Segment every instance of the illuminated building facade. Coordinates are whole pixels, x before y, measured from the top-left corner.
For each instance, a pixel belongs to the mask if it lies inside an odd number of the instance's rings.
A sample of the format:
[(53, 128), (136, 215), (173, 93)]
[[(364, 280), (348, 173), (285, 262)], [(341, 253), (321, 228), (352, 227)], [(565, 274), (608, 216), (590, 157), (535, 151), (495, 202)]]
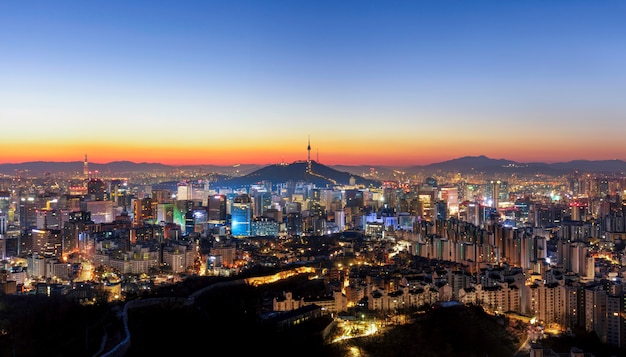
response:
[(252, 203), (250, 198), (247, 194), (243, 194), (236, 197), (235, 198), (232, 205), (231, 222), (231, 234), (235, 237), (247, 237), (251, 236)]
[(280, 227), (279, 223), (274, 220), (270, 218), (264, 217), (259, 217), (254, 219), (251, 223), (251, 235), (259, 237), (265, 236), (272, 237), (277, 237), (279, 233), (279, 229)]
[(136, 199), (133, 203), (133, 225), (142, 225), (146, 223), (154, 221), (155, 217), (155, 211), (153, 208), (153, 202), (151, 198), (145, 198), (141, 199)]
[(175, 208), (173, 203), (160, 203), (158, 204), (157, 205), (157, 222), (162, 223), (173, 223), (174, 221), (174, 212)]
[(115, 217), (114, 209), (112, 201), (86, 201), (84, 203), (85, 211), (91, 212), (91, 219), (96, 223), (103, 223), (112, 222)]
[(91, 219), (91, 213), (86, 211), (77, 211), (75, 212), (70, 212), (68, 220), (64, 225), (62, 231), (62, 250), (64, 254), (68, 254), (72, 252), (78, 252), (81, 248), (80, 241), (88, 235), (89, 226), (95, 224)]

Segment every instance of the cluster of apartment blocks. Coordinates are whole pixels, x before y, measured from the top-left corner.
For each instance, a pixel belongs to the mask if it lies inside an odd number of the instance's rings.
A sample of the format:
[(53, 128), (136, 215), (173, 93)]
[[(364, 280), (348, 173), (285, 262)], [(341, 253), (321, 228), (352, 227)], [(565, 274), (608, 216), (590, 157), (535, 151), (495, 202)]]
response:
[[(597, 333), (601, 340), (620, 347), (626, 347), (626, 298), (622, 282), (626, 277), (623, 267), (626, 262), (623, 251), (615, 251), (614, 247), (625, 240), (623, 193), (611, 196), (584, 198), (561, 203), (521, 201), (513, 217), (525, 217), (526, 224), (514, 226), (505, 223), (506, 214), (480, 214), (480, 204), (474, 204), (480, 224), (456, 219), (438, 219), (436, 204), (434, 218), (414, 221), (410, 229), (396, 223), (402, 218), (397, 213), (395, 217), (378, 217), (364, 228), (369, 233), (385, 233), (406, 245), (411, 255), (432, 259), (456, 262), (465, 266), (471, 273), (463, 275), (451, 274), (445, 284), (411, 284), (405, 281), (399, 283), (400, 288), (390, 290), (372, 285), (355, 288), (362, 293), (337, 303), (336, 308), (340, 309), (355, 303), (360, 297), (367, 296), (367, 307), (373, 310), (388, 310), (409, 306), (414, 307), (454, 299), (464, 303), (479, 304), (490, 310), (499, 312), (512, 311), (535, 317), (544, 324), (556, 324), (566, 327), (580, 326)], [(494, 279), (484, 279), (498, 266), (515, 266), (514, 273)], [(346, 289), (348, 296), (355, 295), (351, 283)], [(472, 274), (482, 271), (480, 280), (472, 279)], [(555, 251), (549, 252), (549, 242)], [(461, 203), (460, 216), (464, 210)], [(394, 226), (401, 231), (392, 231)]]
[[(33, 227), (14, 251), (29, 252), (28, 271), (36, 275), (62, 277), (66, 262), (54, 259), (71, 250), (92, 251), (97, 264), (116, 266), (122, 272), (141, 273), (165, 261), (178, 273), (181, 267), (188, 267), (196, 256), (194, 247), (176, 248), (160, 251), (149, 245), (152, 240), (174, 242), (184, 235), (232, 234), (237, 237), (315, 234), (325, 234), (352, 229), (380, 238), (394, 236), (406, 242), (411, 255), (475, 265), (476, 269), (503, 264), (520, 267), (524, 273), (544, 275), (555, 264), (567, 274), (575, 275), (581, 283), (588, 284), (611, 273), (617, 273), (615, 287), (624, 276), (622, 271), (605, 272), (592, 252), (600, 246), (591, 241), (606, 245), (604, 251), (622, 266), (624, 257), (611, 250), (611, 245), (625, 238), (626, 230), (622, 200), (621, 181), (586, 181), (583, 192), (579, 181), (566, 189), (572, 196), (570, 200), (555, 201), (551, 195), (544, 195), (533, 200), (518, 198), (508, 205), (501, 204), (512, 195), (505, 182), (489, 181), (479, 189), (464, 184), (439, 186), (432, 179), (417, 185), (384, 184), (382, 188), (340, 187), (328, 189), (301, 182), (279, 184), (275, 192), (262, 184), (239, 190), (198, 187), (187, 183), (178, 185), (175, 194), (169, 189), (155, 185), (136, 192), (118, 186), (108, 193), (102, 181), (90, 180), (84, 192), (75, 187), (71, 194), (17, 197), (17, 205), (4, 214), (3, 237), (3, 257), (7, 257), (9, 238), (16, 238), (7, 231), (7, 222), (19, 222), (19, 227)], [(492, 286), (474, 285), (480, 292), (475, 301), (520, 301), (516, 304), (502, 303), (502, 308), (527, 313), (538, 312), (546, 323), (566, 323), (579, 315), (581, 303), (564, 313), (550, 313), (556, 310), (545, 300), (522, 299), (522, 283), (503, 282)], [(431, 302), (451, 297), (473, 301), (475, 293), (465, 285), (463, 294), (447, 294), (445, 285), (432, 289), (426, 286), (417, 301)], [(538, 279), (528, 285), (550, 294), (563, 284), (544, 283), (545, 279)], [(557, 242), (556, 257), (548, 256), (548, 243), (551, 239)], [(617, 288), (607, 292), (606, 305), (613, 302), (607, 295), (621, 294)], [(124, 234), (119, 244), (104, 237)], [(489, 297), (501, 290), (514, 297)], [(602, 328), (605, 322), (597, 322), (591, 329)], [(555, 303), (565, 306), (559, 293)], [(501, 304), (489, 303), (496, 311)], [(390, 305), (381, 302), (373, 307)], [(515, 287), (520, 297), (515, 299)], [(415, 303), (406, 298), (405, 304)], [(99, 239), (85, 239), (88, 235)]]
[[(273, 299), (273, 311), (288, 311), (312, 304), (319, 305), (329, 313), (337, 314), (348, 311), (350, 307), (363, 306), (369, 310), (390, 313), (399, 312), (407, 308), (418, 308), (443, 302), (456, 301), (465, 304), (479, 305), (494, 313), (514, 312), (537, 319), (541, 324), (558, 326), (565, 328), (581, 327), (598, 335), (601, 341), (620, 347), (626, 347), (626, 290), (621, 283), (604, 279), (583, 284), (574, 274), (568, 274), (556, 268), (546, 270), (542, 273), (531, 274), (529, 278), (519, 267), (486, 267), (473, 274), (466, 266), (457, 265), (426, 274), (422, 272), (405, 273), (403, 277), (399, 272), (390, 271), (396, 278), (380, 278), (380, 271), (376, 268), (365, 274), (366, 278), (345, 277), (347, 283), (330, 284), (332, 293), (322, 298), (293, 297), (291, 291)], [(360, 276), (369, 269), (363, 265)]]

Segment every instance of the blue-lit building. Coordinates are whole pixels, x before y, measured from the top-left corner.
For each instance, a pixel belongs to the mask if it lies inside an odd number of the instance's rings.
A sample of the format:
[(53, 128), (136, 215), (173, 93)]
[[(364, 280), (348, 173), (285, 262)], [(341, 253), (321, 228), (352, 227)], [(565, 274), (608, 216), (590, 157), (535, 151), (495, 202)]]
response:
[(231, 211), (231, 234), (235, 237), (247, 237), (251, 236), (252, 205), (250, 196), (245, 193), (234, 198)]

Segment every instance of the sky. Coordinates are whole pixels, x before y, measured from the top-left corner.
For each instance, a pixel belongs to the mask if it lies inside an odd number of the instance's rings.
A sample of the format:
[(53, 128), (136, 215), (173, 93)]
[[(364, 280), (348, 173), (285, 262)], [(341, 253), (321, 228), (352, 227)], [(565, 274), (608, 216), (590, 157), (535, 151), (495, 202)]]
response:
[(180, 165), (269, 164), (307, 160), (309, 139), (311, 159), (327, 165), (422, 165), (468, 156), (482, 155), (524, 162), (560, 162), (578, 160), (626, 159), (626, 1), (533, 0), (329, 1), (222, 0), (186, 1), (97, 1), (0, 1), (0, 164), (39, 161), (82, 161), (86, 154), (94, 164), (122, 160)]

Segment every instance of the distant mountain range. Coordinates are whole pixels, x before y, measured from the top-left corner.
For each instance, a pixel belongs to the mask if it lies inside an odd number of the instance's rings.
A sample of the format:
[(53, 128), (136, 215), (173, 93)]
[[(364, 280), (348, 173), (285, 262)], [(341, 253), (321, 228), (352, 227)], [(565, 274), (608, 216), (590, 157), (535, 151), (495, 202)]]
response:
[[(156, 163), (136, 163), (128, 161), (116, 161), (104, 164), (96, 163), (88, 163), (88, 169), (92, 172), (98, 172), (104, 176), (130, 173), (173, 172), (184, 170), (195, 171), (202, 171), (227, 175), (244, 175), (263, 166), (251, 164), (225, 166), (215, 165), (193, 165), (175, 166)], [(38, 161), (32, 162), (4, 164), (0, 164), (0, 174), (11, 175), (15, 175), (17, 170), (35, 176), (43, 175), (48, 172), (52, 174), (63, 173), (74, 173), (79, 174), (83, 172), (84, 162), (80, 161), (66, 162), (53, 162)]]
[(575, 172), (601, 174), (626, 174), (626, 162), (621, 160), (577, 160), (552, 164), (538, 162), (528, 163), (521, 163), (510, 160), (489, 158), (485, 156), (468, 156), (427, 165), (402, 167), (358, 166), (332, 166), (339, 169), (353, 173), (368, 172), (373, 169), (379, 172), (379, 176), (390, 176), (394, 170), (403, 170), (407, 175), (420, 174), (432, 174), (448, 172), (457, 172), (462, 174), (481, 173), (488, 175), (530, 175), (541, 174), (555, 176), (567, 174)]
[(626, 162), (621, 160), (578, 160), (548, 164), (541, 162), (522, 163), (504, 159), (494, 159), (482, 156), (468, 156), (427, 165), (402, 167), (370, 166), (363, 165), (359, 166), (332, 166), (336, 169), (357, 174), (367, 173), (371, 170), (377, 171), (379, 177), (391, 177), (395, 170), (402, 170), (406, 175), (425, 174), (434, 174), (448, 172), (457, 172), (463, 174), (477, 174), (482, 173), (486, 175), (535, 175), (539, 174), (553, 176), (560, 176), (576, 172), (597, 174), (616, 175), (626, 174)]
[(456, 171), (462, 173), (477, 173), (482, 172), (486, 174), (532, 174), (561, 175), (574, 172), (614, 174), (621, 173), (626, 173), (626, 162), (621, 160), (599, 160), (595, 161), (585, 160), (578, 160), (552, 164), (536, 162), (532, 163), (521, 163), (504, 159), (494, 159), (483, 156), (467, 156), (464, 157), (423, 166), (414, 166), (406, 169), (409, 171), (418, 172), (433, 172)]
[[(626, 162), (621, 160), (580, 160), (558, 163), (521, 163), (504, 159), (495, 159), (484, 156), (467, 156), (427, 165), (403, 167), (377, 166), (323, 165), (314, 161), (312, 163), (312, 174), (306, 174), (306, 161), (266, 166), (252, 164), (227, 166), (209, 165), (174, 166), (155, 163), (135, 163), (127, 161), (119, 161), (103, 164), (89, 163), (89, 171), (97, 171), (103, 176), (123, 175), (128, 173), (173, 172), (188, 170), (203, 171), (215, 175), (220, 183), (228, 181), (234, 185), (266, 181), (278, 182), (287, 177), (297, 180), (306, 180), (322, 185), (335, 181), (346, 185), (353, 176), (358, 184), (368, 184), (375, 181), (362, 177), (372, 170), (378, 172), (379, 177), (391, 176), (394, 170), (401, 170), (408, 174), (433, 174), (447, 172), (497, 174), (509, 175), (514, 174), (534, 174), (557, 175), (567, 174), (576, 171), (583, 173), (626, 174)], [(65, 173), (83, 173), (83, 161), (67, 162), (39, 162), (0, 164), (0, 174), (12, 176), (19, 172), (26, 176), (41, 176), (48, 172), (52, 174)]]

